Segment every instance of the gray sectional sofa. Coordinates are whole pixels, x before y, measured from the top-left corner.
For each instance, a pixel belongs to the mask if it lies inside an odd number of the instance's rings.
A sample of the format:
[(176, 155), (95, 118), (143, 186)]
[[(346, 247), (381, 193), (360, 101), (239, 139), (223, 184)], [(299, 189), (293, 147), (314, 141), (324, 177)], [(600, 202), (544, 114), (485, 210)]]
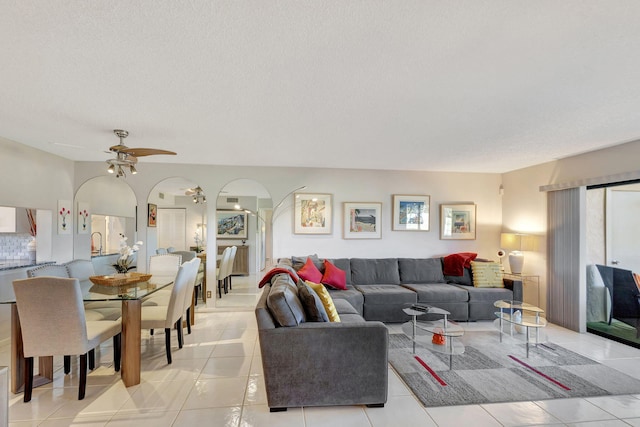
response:
[[(341, 322), (306, 322), (295, 284), (287, 274), (278, 274), (265, 286), (255, 310), (259, 331), (259, 338), (268, 405), (272, 412), (284, 410), (289, 407), (350, 405), (363, 404), (380, 408), (386, 403), (388, 384), (388, 330), (383, 323), (375, 321), (365, 321), (355, 308), (345, 300), (338, 299), (334, 301)], [(282, 306), (279, 310), (288, 312), (279, 316), (274, 316), (274, 299), (279, 299)], [(293, 327), (281, 327), (277, 319), (284, 317)]]
[[(345, 271), (347, 290), (329, 290), (341, 322), (311, 322), (307, 320), (293, 273), (301, 268), (308, 257), (293, 257), (279, 260), (278, 271), (266, 285), (255, 309), (268, 403), (272, 412), (290, 407), (366, 404), (372, 406), (383, 406), (387, 399), (388, 379), (387, 375), (388, 331), (383, 322), (403, 322), (410, 318), (401, 310), (409, 304), (418, 302), (446, 309), (452, 313), (451, 319), (461, 321), (495, 319), (493, 302), (500, 299), (522, 300), (522, 282), (504, 279), (505, 288), (474, 288), (471, 271), (465, 268), (463, 276), (444, 276), (442, 258), (413, 259), (407, 258), (366, 259), (358, 258), (328, 259), (338, 268)], [(324, 270), (323, 262), (315, 256), (310, 257), (320, 272)]]
[[(450, 311), (452, 320), (463, 321), (491, 320), (496, 319), (494, 302), (501, 299), (522, 300), (523, 294), (522, 282), (518, 280), (503, 279), (505, 288), (474, 288), (471, 268), (465, 268), (463, 276), (445, 276), (443, 272), (443, 258), (386, 258), (382, 259), (362, 258), (342, 258), (328, 260), (346, 272), (347, 290), (329, 290), (333, 299), (346, 299), (367, 320), (375, 320), (385, 322), (403, 322), (410, 319), (401, 309), (411, 303), (421, 303), (438, 307)], [(281, 258), (278, 263), (299, 270), (307, 257)], [(312, 254), (311, 258), (322, 273), (324, 268), (321, 260)]]

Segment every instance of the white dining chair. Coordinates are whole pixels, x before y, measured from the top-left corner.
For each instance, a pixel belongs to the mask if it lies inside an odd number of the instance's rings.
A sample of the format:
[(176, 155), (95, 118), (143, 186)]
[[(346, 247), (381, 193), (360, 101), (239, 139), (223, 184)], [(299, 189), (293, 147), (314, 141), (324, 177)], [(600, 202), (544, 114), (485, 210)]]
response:
[(229, 263), (230, 264), (229, 269), (229, 274), (227, 278), (229, 291), (230, 290), (232, 290), (232, 280), (233, 266), (234, 264), (237, 251), (237, 246), (232, 246), (231, 249), (231, 253)]
[(148, 273), (157, 276), (175, 276), (182, 262), (182, 256), (178, 254), (164, 254), (160, 255), (153, 255), (149, 257), (149, 264)]
[[(90, 320), (119, 320), (122, 315), (122, 305), (121, 301), (93, 301), (84, 303), (85, 311), (85, 316)], [(81, 282), (86, 282), (90, 280), (90, 276), (96, 276), (92, 260), (76, 259), (64, 264), (68, 273), (68, 277), (77, 279)], [(93, 370), (95, 366), (95, 349), (89, 350), (89, 358), (88, 362), (89, 370)], [(70, 358), (65, 355), (64, 362), (64, 371), (66, 375), (70, 372)]]
[(222, 296), (222, 290), (224, 287), (224, 293), (227, 294), (226, 279), (230, 273), (229, 264), (231, 253), (231, 247), (226, 247), (223, 251), (220, 263), (216, 270), (216, 277), (218, 286), (218, 290), (219, 298), (223, 297)]
[(109, 338), (114, 338), (114, 367), (117, 372), (120, 368), (121, 322), (104, 320), (98, 321), (86, 321), (85, 313), (80, 285), (78, 279), (51, 277), (35, 277), (13, 281), (13, 285), (22, 333), (25, 362), (25, 374), (24, 401), (28, 403), (31, 399), (33, 384), (33, 357), (51, 356), (80, 355), (80, 366), (78, 399), (82, 400), (85, 396), (87, 373), (87, 353)]
[(186, 291), (189, 286), (190, 271), (196, 263), (186, 263), (180, 266), (175, 278), (168, 305), (143, 305), (141, 312), (141, 328), (150, 330), (164, 328), (165, 336), (166, 355), (168, 364), (172, 364), (171, 349), (171, 337), (170, 333), (171, 329), (175, 327), (177, 331), (179, 348), (182, 348), (183, 341), (182, 334), (182, 323), (183, 307)]
[(196, 257), (184, 264), (190, 264), (188, 271), (188, 283), (187, 288), (185, 292), (185, 296), (183, 306), (183, 311), (186, 312), (186, 320), (187, 330), (188, 334), (191, 334), (191, 311), (192, 303), (194, 298), (195, 286), (201, 261), (199, 258)]

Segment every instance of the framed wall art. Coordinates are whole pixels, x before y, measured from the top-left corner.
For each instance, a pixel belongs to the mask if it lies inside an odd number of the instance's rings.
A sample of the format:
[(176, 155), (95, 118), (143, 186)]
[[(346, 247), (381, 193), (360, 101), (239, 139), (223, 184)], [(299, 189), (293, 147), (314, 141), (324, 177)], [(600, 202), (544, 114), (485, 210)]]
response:
[(245, 211), (223, 210), (217, 210), (217, 226), (216, 237), (219, 239), (247, 239), (248, 233), (248, 215)]
[(381, 215), (382, 203), (376, 202), (345, 202), (343, 205), (344, 230), (343, 239), (377, 239), (381, 238)]
[(149, 203), (148, 206), (148, 227), (157, 227), (157, 206), (158, 205)]
[(476, 240), (476, 204), (440, 204), (440, 240)]
[(324, 194), (294, 193), (294, 234), (332, 234), (332, 194)]
[(91, 217), (90, 210), (88, 202), (78, 202), (77, 205), (78, 218), (77, 225), (77, 234), (89, 234), (91, 227)]
[(69, 200), (58, 200), (58, 234), (71, 234), (73, 221), (72, 206), (72, 202)]
[(393, 199), (392, 214), (393, 218), (392, 223), (392, 230), (397, 231), (430, 231), (430, 196), (426, 195), (393, 195)]

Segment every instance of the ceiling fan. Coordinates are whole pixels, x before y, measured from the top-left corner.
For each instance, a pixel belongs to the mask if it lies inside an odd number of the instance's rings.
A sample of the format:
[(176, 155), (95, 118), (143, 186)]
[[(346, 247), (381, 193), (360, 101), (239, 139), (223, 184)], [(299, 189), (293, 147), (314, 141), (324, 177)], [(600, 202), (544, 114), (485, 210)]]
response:
[(185, 191), (185, 195), (189, 196), (193, 196), (193, 202), (197, 204), (200, 203), (206, 203), (206, 198), (204, 192), (200, 186), (198, 186), (192, 189), (190, 188)]
[(117, 129), (113, 131), (117, 137), (119, 137), (120, 141), (118, 145), (111, 146), (109, 149), (110, 152), (116, 153), (116, 158), (107, 160), (106, 163), (109, 164), (108, 171), (110, 173), (116, 173), (116, 177), (126, 177), (123, 167), (128, 167), (132, 175), (137, 173), (135, 166), (138, 161), (138, 157), (161, 154), (170, 155), (176, 155), (176, 153), (171, 151), (151, 148), (130, 148), (124, 145), (123, 140), (129, 135), (128, 131)]

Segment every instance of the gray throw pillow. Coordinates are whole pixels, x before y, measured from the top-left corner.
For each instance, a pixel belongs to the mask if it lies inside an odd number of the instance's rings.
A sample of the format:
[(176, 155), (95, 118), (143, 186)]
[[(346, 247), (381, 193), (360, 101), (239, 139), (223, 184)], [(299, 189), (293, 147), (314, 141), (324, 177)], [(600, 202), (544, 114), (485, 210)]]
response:
[(306, 315), (308, 322), (329, 322), (328, 315), (321, 300), (314, 290), (309, 287), (305, 282), (301, 280), (297, 282), (298, 294)]
[(317, 254), (313, 254), (311, 255), (301, 257), (297, 256), (293, 256), (291, 257), (293, 268), (297, 271), (304, 266), (308, 258), (310, 258), (314, 265), (323, 273), (324, 269), (323, 260), (320, 260)]
[(291, 279), (287, 274), (279, 274), (272, 281), (271, 289), (267, 298), (267, 306), (275, 319), (280, 326), (296, 326), (306, 321), (305, 312), (298, 295), (297, 288)]

